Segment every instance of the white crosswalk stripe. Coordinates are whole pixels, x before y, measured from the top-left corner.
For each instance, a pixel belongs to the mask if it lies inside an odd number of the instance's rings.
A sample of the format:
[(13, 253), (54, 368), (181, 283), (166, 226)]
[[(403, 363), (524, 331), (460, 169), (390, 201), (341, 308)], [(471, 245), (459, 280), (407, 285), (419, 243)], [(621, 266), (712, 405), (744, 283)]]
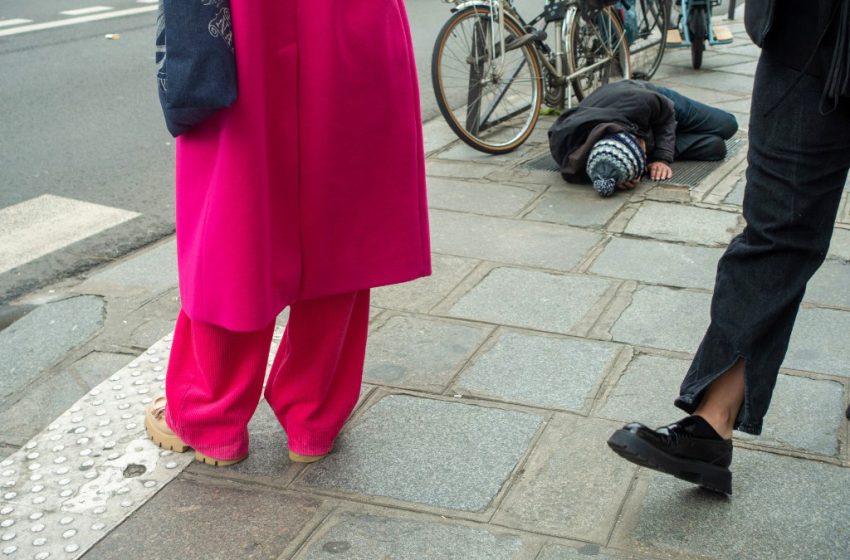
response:
[(120, 209), (52, 195), (44, 195), (0, 210), (0, 273), (5, 272), (64, 247), (139, 216), (140, 214)]
[(157, 10), (157, 5), (147, 5), (121, 10), (113, 10), (106, 12), (96, 13), (82, 16), (70, 17), (66, 19), (23, 25), (6, 29), (0, 29), (0, 37), (32, 32), (85, 23), (134, 15), (151, 12)]
[(92, 6), (83, 8), (62, 11), (59, 13), (63, 15), (74, 16), (81, 16), (96, 13), (104, 12), (113, 10), (113, 8), (109, 6)]
[(6, 27), (25, 24), (33, 22), (29, 19), (19, 18), (13, 18), (11, 19), (0, 19), (0, 27)]

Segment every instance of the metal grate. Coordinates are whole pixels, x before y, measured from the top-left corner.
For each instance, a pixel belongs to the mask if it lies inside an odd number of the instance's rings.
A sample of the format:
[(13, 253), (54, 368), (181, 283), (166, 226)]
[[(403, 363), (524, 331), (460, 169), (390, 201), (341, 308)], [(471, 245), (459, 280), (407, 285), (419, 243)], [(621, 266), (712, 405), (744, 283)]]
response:
[[(735, 136), (727, 141), (727, 160), (709, 162), (703, 161), (681, 161), (672, 163), (673, 180), (664, 183), (685, 186), (692, 188), (697, 186), (708, 176), (727, 161), (729, 157), (736, 155), (743, 148), (745, 136)], [(521, 167), (538, 171), (559, 172), (559, 167), (548, 152), (537, 157), (520, 164)]]

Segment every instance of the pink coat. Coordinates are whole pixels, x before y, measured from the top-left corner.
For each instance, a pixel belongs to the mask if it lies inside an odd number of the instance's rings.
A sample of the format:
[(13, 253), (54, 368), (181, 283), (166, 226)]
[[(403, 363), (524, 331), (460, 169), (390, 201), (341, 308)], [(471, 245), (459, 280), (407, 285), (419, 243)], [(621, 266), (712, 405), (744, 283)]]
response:
[(231, 0), (239, 84), (238, 101), (177, 140), (177, 238), (182, 306), (190, 318), (239, 331), (257, 330), (269, 324), (291, 302), (411, 280), (430, 274), (430, 254), (418, 86), (408, 24), (402, 0)]

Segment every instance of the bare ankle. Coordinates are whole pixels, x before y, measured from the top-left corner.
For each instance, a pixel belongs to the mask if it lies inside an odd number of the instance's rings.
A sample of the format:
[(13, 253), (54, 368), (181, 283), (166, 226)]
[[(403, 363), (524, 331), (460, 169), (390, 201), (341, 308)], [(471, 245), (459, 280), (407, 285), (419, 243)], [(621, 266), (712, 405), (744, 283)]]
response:
[(722, 412), (697, 410), (694, 415), (702, 418), (711, 425), (714, 430), (724, 439), (731, 439), (733, 434), (734, 419), (731, 414)]

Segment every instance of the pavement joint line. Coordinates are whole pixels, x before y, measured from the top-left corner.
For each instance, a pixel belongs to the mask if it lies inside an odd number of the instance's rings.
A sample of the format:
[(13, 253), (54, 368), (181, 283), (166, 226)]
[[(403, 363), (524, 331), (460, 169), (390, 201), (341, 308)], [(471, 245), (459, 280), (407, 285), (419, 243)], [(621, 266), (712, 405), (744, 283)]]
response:
[(121, 10), (93, 14), (65, 19), (19, 26), (7, 29), (0, 30), (0, 37), (39, 31), (102, 20), (153, 12), (157, 10), (158, 6), (154, 5), (146, 6)]
[(733, 437), (735, 448), (761, 452), (773, 455), (811, 461), (840, 467), (847, 466), (847, 461), (840, 456), (825, 455), (802, 450), (792, 447), (776, 445), (765, 445), (757, 443), (757, 440), (744, 439), (738, 436)]
[(340, 511), (344, 509), (338, 504), (329, 505), (323, 504), (310, 521), (300, 530), (298, 534), (287, 547), (280, 558), (289, 558), (295, 560), (302, 556), (302, 553), (306, 553), (308, 547), (311, 542), (320, 532), (329, 520)]
[(444, 396), (456, 398), (463, 398), (463, 394), (457, 388), (457, 384), (464, 372), (487, 352), (493, 348), (497, 342), (499, 337), (506, 331), (505, 327), (498, 325), (493, 328), (486, 337), (455, 372), (446, 385), (442, 393)]
[[(502, 484), (502, 486), (493, 498), (490, 503), (491, 512), (486, 523), (496, 525), (495, 520), (510, 492), (516, 483), (524, 474), (529, 463), (545, 433), (551, 429), (551, 425), (553, 421), (560, 412), (554, 412), (550, 410), (549, 414), (545, 415), (539, 427), (530, 440), (524, 453), (517, 462), (514, 468)], [(512, 530), (522, 530), (517, 527)]]
[(591, 403), (587, 411), (589, 417), (603, 417), (598, 415), (606, 403), (611, 394), (637, 357), (636, 353), (632, 347), (628, 345), (622, 345), (621, 349), (610, 365), (607, 372), (602, 377), (598, 384), (597, 389), (591, 400)]

